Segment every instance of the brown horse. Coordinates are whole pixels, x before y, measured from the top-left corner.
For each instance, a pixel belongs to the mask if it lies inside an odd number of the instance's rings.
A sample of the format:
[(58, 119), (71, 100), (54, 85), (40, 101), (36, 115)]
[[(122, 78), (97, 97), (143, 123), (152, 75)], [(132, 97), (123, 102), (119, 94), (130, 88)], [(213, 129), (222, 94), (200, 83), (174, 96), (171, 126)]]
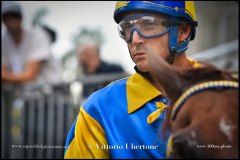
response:
[(151, 71), (150, 73), (158, 89), (169, 98), (171, 102), (171, 106), (169, 107), (167, 120), (165, 124), (165, 129), (169, 124), (172, 135), (171, 133), (172, 156), (176, 158), (238, 158), (239, 137), (238, 136), (238, 119), (239, 115), (238, 113), (239, 109), (238, 96), (238, 81), (232, 77), (230, 73), (218, 69), (212, 66), (204, 64), (200, 68), (185, 70), (180, 70), (168, 64), (165, 60), (150, 53), (150, 65)]

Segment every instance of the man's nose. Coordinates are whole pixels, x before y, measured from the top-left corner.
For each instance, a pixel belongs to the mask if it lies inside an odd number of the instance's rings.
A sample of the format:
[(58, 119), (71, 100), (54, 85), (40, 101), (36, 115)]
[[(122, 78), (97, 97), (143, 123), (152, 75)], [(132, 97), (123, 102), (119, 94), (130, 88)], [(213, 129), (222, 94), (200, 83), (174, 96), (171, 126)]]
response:
[(135, 31), (137, 30), (133, 31), (132, 40), (132, 44), (137, 44), (143, 42), (143, 38), (139, 35), (137, 31)]

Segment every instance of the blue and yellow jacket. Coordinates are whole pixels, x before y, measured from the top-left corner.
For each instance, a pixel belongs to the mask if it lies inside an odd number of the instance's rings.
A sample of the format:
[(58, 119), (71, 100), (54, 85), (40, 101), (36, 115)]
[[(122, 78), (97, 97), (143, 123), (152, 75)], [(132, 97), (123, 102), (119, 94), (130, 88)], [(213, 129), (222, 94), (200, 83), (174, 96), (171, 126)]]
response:
[(77, 117), (69, 133), (66, 144), (67, 148), (65, 152), (64, 158), (165, 158), (167, 138), (161, 138), (160, 128), (161, 124), (164, 120), (165, 114), (161, 114), (156, 121), (149, 125), (146, 118), (153, 112), (157, 110), (156, 103), (160, 102), (167, 103), (167, 99), (160, 96), (161, 94), (156, 88), (152, 86), (150, 82), (137, 73), (128, 78), (116, 81), (91, 95), (85, 103), (81, 106), (79, 115)]
[(92, 94), (80, 108), (80, 112), (72, 126), (67, 139), (66, 145), (67, 147), (65, 151), (64, 158), (165, 158), (166, 154), (167, 136), (164, 138), (161, 133), (161, 127), (166, 115), (165, 105), (169, 100), (161, 96), (161, 92), (154, 87), (149, 81), (139, 74), (136, 73), (128, 78), (119, 80), (112, 83), (106, 87)]

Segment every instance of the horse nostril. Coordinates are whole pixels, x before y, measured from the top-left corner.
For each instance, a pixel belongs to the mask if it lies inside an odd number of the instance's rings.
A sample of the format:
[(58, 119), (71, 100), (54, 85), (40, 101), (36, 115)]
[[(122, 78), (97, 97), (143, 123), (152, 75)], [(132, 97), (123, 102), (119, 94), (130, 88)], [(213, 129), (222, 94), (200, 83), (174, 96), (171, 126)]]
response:
[(188, 143), (188, 142), (187, 138), (183, 135), (176, 135), (178, 136), (174, 136), (172, 140), (174, 152), (175, 156), (179, 157), (177, 158), (182, 157), (182, 158), (186, 156), (184, 155), (188, 155), (187, 151), (188, 152), (188, 150), (186, 148), (186, 147)]
[(197, 139), (196, 135), (196, 131), (194, 130), (186, 130), (184, 131), (178, 132), (173, 135), (172, 144), (173, 144), (174, 156), (176, 156), (176, 158), (199, 158), (200, 155), (199, 154), (197, 150), (197, 146), (198, 142), (196, 139)]

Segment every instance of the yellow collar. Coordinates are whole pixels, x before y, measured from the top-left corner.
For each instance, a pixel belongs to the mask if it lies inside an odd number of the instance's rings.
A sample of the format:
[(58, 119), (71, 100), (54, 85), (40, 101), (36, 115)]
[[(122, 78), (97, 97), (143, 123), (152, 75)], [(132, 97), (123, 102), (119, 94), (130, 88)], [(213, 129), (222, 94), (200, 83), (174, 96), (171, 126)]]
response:
[(127, 82), (126, 86), (127, 94), (128, 112), (129, 114), (135, 111), (140, 108), (146, 103), (152, 99), (160, 95), (162, 93), (152, 85), (149, 81), (139, 74), (137, 73), (136, 73), (130, 77)]
[(187, 58), (188, 60), (191, 64), (193, 68), (197, 68), (202, 66), (201, 63), (200, 63), (196, 60), (189, 58)]
[[(132, 113), (143, 106), (146, 103), (152, 99), (162, 94), (161, 93), (157, 88), (156, 88), (146, 79), (144, 77), (137, 73), (134, 73), (128, 80), (126, 86), (128, 109), (128, 114)], [(200, 67), (200, 64), (196, 61), (188, 58), (194, 69), (195, 68)]]

